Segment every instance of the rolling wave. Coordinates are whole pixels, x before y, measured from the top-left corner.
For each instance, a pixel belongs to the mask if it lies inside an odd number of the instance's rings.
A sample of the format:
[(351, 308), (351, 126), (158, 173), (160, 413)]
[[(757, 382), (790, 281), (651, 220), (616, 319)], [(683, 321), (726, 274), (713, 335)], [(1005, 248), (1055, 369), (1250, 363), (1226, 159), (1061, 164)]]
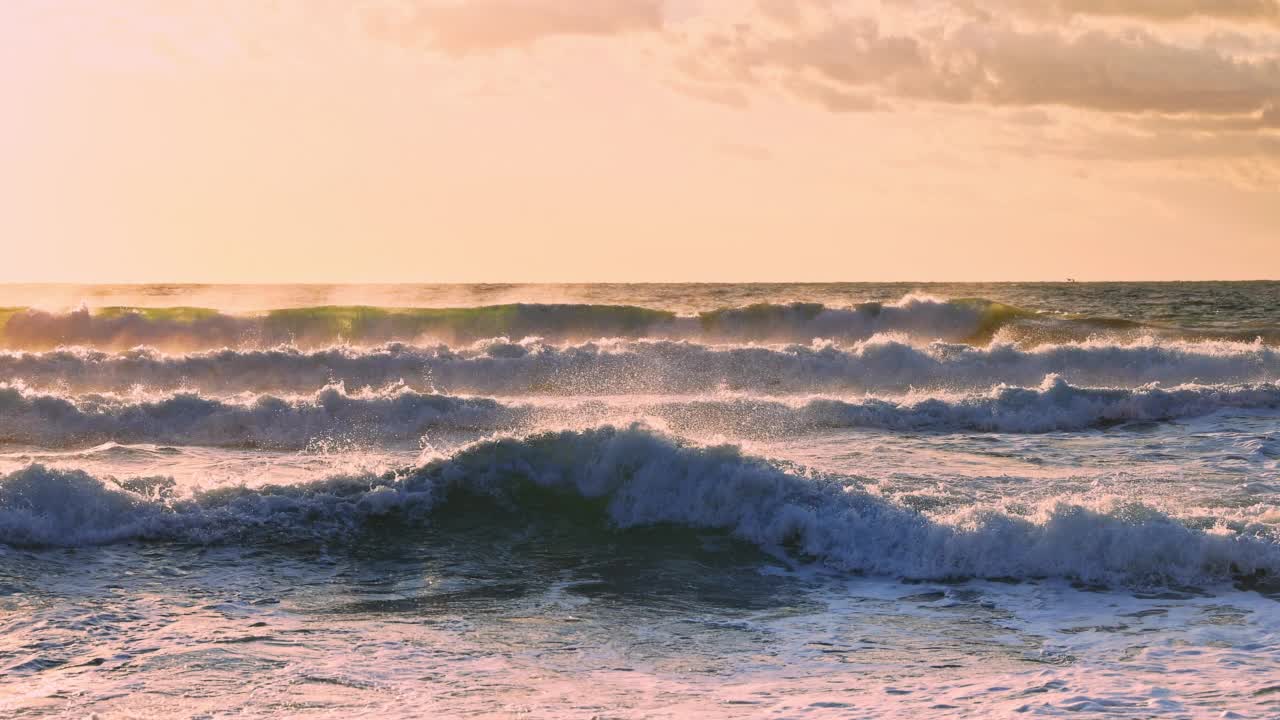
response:
[(1258, 343), (1153, 341), (1124, 345), (1100, 341), (1025, 349), (998, 343), (983, 347), (937, 342), (921, 346), (886, 337), (844, 346), (828, 343), (771, 347), (698, 344), (686, 341), (618, 340), (559, 346), (537, 341), (488, 340), (457, 348), (396, 343), (367, 348), (340, 347), (309, 351), (291, 347), (257, 350), (223, 350), (170, 355), (146, 348), (114, 353), (78, 348), (40, 352), (0, 352), (0, 376), (34, 387), (62, 388), (73, 391), (126, 391), (138, 386), (158, 390), (188, 389), (214, 393), (259, 392), (309, 393), (328, 384), (341, 383), (351, 388), (380, 387), (401, 382), (416, 390), (495, 395), (558, 394), (562, 395), (695, 394), (727, 390), (764, 394), (859, 392), (904, 392), (914, 388), (985, 389), (1001, 383), (1032, 386), (1051, 373), (1075, 385), (1133, 387), (1150, 384), (1267, 382), (1280, 379), (1280, 349)]
[(722, 531), (767, 548), (785, 549), (842, 570), (915, 578), (998, 577), (1010, 578), (1067, 577), (1090, 581), (1134, 584), (1212, 582), (1240, 574), (1280, 572), (1280, 546), (1267, 528), (1246, 526), (1203, 533), (1152, 509), (1135, 506), (1093, 507), (1059, 501), (1017, 516), (995, 508), (973, 507), (946, 517), (931, 517), (862, 492), (841, 479), (788, 471), (729, 446), (693, 447), (637, 426), (559, 432), (482, 442), (419, 467), (377, 475), (334, 476), (304, 484), (223, 488), (182, 495), (164, 478), (100, 479), (84, 472), (33, 465), (0, 478), (0, 543), (21, 546), (80, 545), (136, 540), (195, 542), (289, 542), (305, 538), (338, 539), (383, 520), (430, 524), (433, 513), (462, 496), (493, 497), (519, 512), (557, 513), (570, 507), (556, 498), (586, 500), (594, 512), (618, 529), (667, 524)]
[(125, 397), (102, 395), (71, 397), (35, 392), (16, 386), (0, 386), (0, 442), (47, 447), (90, 445), (106, 442), (300, 449), (318, 440), (351, 439), (374, 443), (415, 441), (431, 429), (489, 431), (514, 428), (522, 412), (489, 399), (457, 397), (393, 389), (377, 392), (347, 393), (341, 385), (328, 386), (308, 397), (290, 398), (262, 395), (239, 399), (213, 399), (194, 393), (180, 393), (138, 401)]
[(754, 435), (777, 435), (824, 428), (860, 428), (901, 431), (1033, 433), (1086, 430), (1133, 422), (1156, 422), (1198, 417), (1224, 410), (1272, 410), (1280, 408), (1280, 386), (1272, 383), (1231, 386), (1183, 386), (1167, 389), (1152, 387), (1133, 389), (1082, 388), (1074, 386), (1055, 376), (1049, 376), (1036, 388), (1002, 386), (983, 393), (889, 399), (869, 398), (852, 401), (817, 397), (798, 404), (753, 398), (696, 400), (645, 406), (644, 415), (661, 419), (674, 429), (740, 433)]
[(74, 345), (116, 350), (143, 345), (169, 350), (264, 347), (288, 344), (311, 348), (341, 343), (368, 345), (386, 342), (431, 340), (462, 344), (493, 337), (539, 337), (560, 343), (606, 337), (688, 339), (716, 342), (807, 342), (821, 338), (855, 342), (888, 332), (924, 340), (979, 343), (1001, 334), (1043, 342), (1055, 339), (1083, 339), (1098, 333), (1129, 334), (1158, 331), (1127, 321), (1058, 318), (984, 299), (945, 300), (910, 294), (895, 303), (865, 303), (848, 307), (832, 307), (814, 303), (760, 304), (685, 315), (635, 306), (571, 304), (518, 304), (463, 308), (385, 308), (358, 306), (333, 306), (276, 310), (257, 315), (231, 315), (204, 308), (85, 308), (63, 313), (16, 307), (0, 312), (0, 347), (38, 350)]
[(1273, 383), (1128, 389), (1080, 388), (1051, 375), (1035, 388), (1002, 386), (980, 393), (849, 399), (816, 397), (786, 402), (753, 396), (703, 396), (655, 401), (641, 397), (502, 403), (493, 399), (422, 393), (403, 387), (348, 393), (342, 385), (331, 385), (309, 396), (253, 395), (219, 399), (186, 392), (142, 399), (113, 395), (66, 396), (32, 391), (19, 386), (0, 386), (0, 442), (47, 447), (83, 446), (106, 442), (295, 449), (320, 441), (343, 440), (371, 445), (406, 443), (435, 430), (485, 432), (540, 427), (571, 427), (632, 420), (655, 420), (672, 429), (695, 435), (778, 436), (828, 428), (961, 432), (1037, 433), (1081, 430), (1137, 421), (1162, 421), (1202, 416), (1226, 409), (1269, 410), (1280, 408), (1280, 387)]

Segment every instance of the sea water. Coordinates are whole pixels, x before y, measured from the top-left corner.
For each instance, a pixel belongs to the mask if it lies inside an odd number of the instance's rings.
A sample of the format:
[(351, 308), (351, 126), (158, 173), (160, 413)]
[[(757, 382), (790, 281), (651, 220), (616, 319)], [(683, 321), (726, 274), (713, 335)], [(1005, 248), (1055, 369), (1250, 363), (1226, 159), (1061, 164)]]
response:
[(1280, 283), (1100, 284), (953, 285), (0, 286), (0, 716), (43, 717), (981, 717), (1280, 717)]

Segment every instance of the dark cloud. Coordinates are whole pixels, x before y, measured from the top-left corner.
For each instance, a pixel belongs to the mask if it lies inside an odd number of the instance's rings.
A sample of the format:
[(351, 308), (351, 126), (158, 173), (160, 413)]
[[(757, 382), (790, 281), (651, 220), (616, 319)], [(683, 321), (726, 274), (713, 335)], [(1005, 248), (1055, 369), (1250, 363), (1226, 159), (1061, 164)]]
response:
[(663, 0), (458, 0), (446, 2), (435, 0), (418, 0), (392, 8), (376, 8), (367, 14), (368, 28), (376, 35), (408, 46), (425, 43), (450, 54), (463, 55), (531, 45), (545, 38), (557, 36), (604, 36), (661, 29)]

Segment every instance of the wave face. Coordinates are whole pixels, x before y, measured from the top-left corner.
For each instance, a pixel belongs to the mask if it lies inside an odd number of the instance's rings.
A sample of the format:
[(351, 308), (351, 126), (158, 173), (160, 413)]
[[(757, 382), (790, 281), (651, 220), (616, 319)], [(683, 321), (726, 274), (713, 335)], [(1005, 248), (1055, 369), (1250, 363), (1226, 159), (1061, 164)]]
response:
[(985, 347), (936, 341), (922, 346), (880, 337), (846, 346), (829, 342), (781, 346), (708, 345), (684, 341), (650, 340), (606, 340), (560, 346), (540, 341), (487, 340), (464, 346), (389, 344), (367, 348), (341, 347), (307, 351), (295, 347), (212, 351), (170, 355), (144, 348), (115, 353), (81, 348), (36, 352), (0, 352), (0, 376), (36, 387), (56, 387), (78, 392), (188, 389), (214, 393), (261, 392), (310, 393), (328, 384), (341, 383), (350, 388), (379, 387), (401, 383), (418, 390), (495, 395), (564, 394), (568, 395), (689, 394), (731, 391), (770, 394), (857, 392), (904, 392), (915, 388), (984, 389), (1001, 384), (1031, 386), (1052, 374), (1079, 386), (1134, 387), (1149, 384), (1210, 384), (1263, 382), (1280, 378), (1280, 350), (1260, 343), (1153, 341), (1122, 345), (1105, 341), (1023, 348), (998, 342)]
[(58, 313), (32, 309), (12, 309), (0, 315), (0, 341), (5, 347), (38, 350), (73, 345), (117, 350), (142, 345), (171, 350), (260, 347), (288, 344), (309, 347), (346, 343), (365, 345), (394, 341), (438, 341), (464, 343), (493, 337), (539, 337), (561, 343), (602, 337), (692, 339), (714, 342), (808, 342), (820, 338), (855, 341), (883, 334), (957, 342), (983, 342), (1026, 321), (1026, 335), (1041, 338), (1057, 336), (1083, 337), (1118, 325), (1113, 322), (1069, 321), (983, 299), (944, 300), (911, 294), (895, 303), (864, 303), (848, 307), (831, 307), (817, 303), (761, 304), (681, 315), (668, 311), (625, 305), (521, 304), (465, 308), (396, 309), (359, 306), (282, 309), (256, 315), (231, 315), (204, 308), (106, 308)]
[[(830, 477), (796, 475), (730, 446), (693, 448), (635, 426), (552, 433), (484, 442), (420, 467), (381, 475), (337, 476), (299, 485), (227, 488), (178, 497), (163, 479), (104, 480), (79, 471), (33, 465), (0, 478), (0, 542), (21, 546), (72, 545), (138, 540), (245, 542), (266, 538), (337, 537), (363, 528), (381, 517), (423, 523), (458, 495), (480, 495), (516, 503), (530, 491), (590, 499), (616, 528), (669, 524), (724, 531), (767, 548), (786, 548), (840, 569), (914, 578), (989, 577), (1029, 578), (1051, 576), (1103, 582), (1202, 582), (1258, 571), (1280, 571), (1280, 544), (1245, 531), (1231, 534), (1200, 532), (1149, 509), (1131, 506), (1108, 509), (1053, 502), (1024, 517), (978, 508), (940, 520), (897, 506)], [(537, 503), (544, 512), (555, 503)]]

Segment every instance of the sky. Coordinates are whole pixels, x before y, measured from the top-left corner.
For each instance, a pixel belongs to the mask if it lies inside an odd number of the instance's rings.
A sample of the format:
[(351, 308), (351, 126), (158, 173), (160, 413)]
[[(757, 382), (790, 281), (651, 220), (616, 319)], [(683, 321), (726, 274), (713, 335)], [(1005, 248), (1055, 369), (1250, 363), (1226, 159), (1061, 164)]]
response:
[(0, 4), (0, 282), (432, 282), (1280, 279), (1280, 0), (113, 0), (6, 0)]

